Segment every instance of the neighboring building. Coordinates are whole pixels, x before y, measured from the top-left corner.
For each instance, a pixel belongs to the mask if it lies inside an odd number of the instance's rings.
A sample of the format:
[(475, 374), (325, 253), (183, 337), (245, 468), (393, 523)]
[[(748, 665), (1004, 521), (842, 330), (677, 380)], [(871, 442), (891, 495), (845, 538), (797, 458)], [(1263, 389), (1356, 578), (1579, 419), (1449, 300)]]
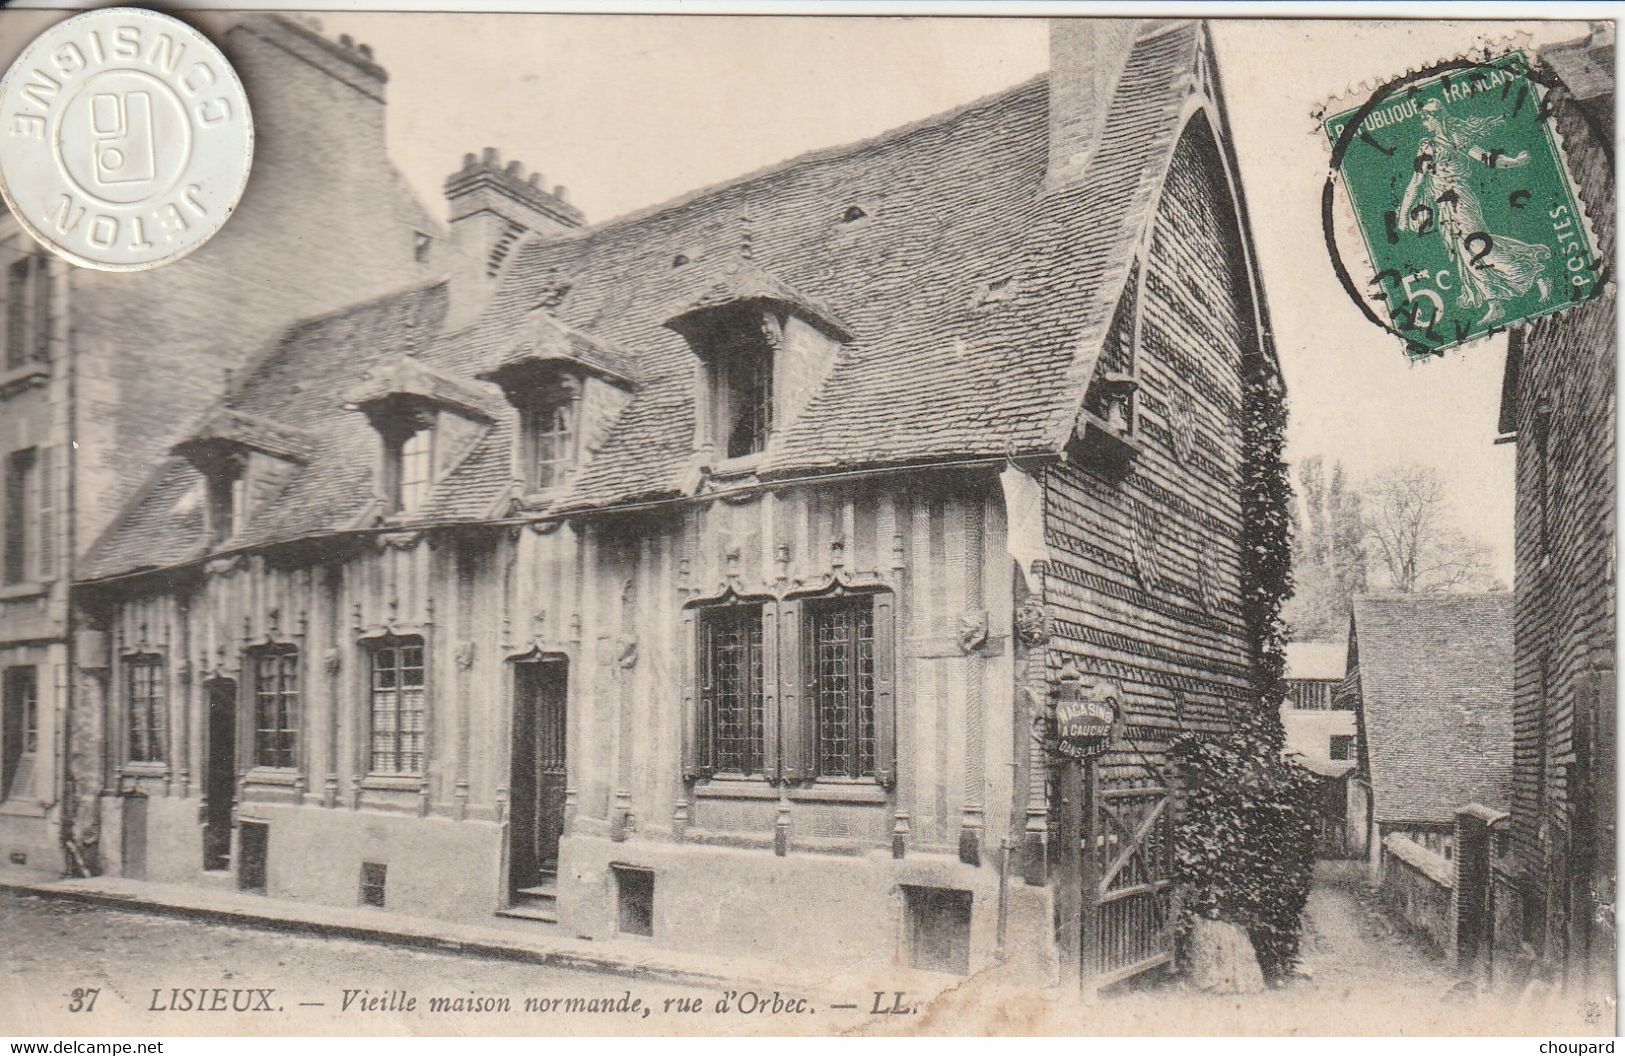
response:
[(1350, 823), (1363, 822), (1364, 839), (1351, 832), (1350, 840), (1364, 845), (1375, 875), (1380, 875), (1385, 838), (1400, 835), (1446, 859), (1453, 858), (1456, 811), (1473, 804), (1505, 812), (1512, 795), (1512, 594), (1505, 593), (1365, 595), (1354, 598), (1345, 677), (1337, 692), (1338, 705), (1354, 710), (1359, 736)]
[[(1348, 822), (1352, 784), (1347, 778), (1355, 770), (1355, 714), (1335, 701), (1335, 692), (1346, 671), (1347, 646), (1345, 641), (1301, 641), (1288, 643), (1285, 652), (1286, 695), (1280, 712), (1285, 735), (1284, 754), (1323, 778), (1317, 817), (1317, 853), (1324, 857), (1345, 857), (1350, 853)], [(1357, 843), (1353, 852), (1359, 857), (1364, 851)]]
[(1347, 645), (1342, 641), (1307, 641), (1287, 643), (1285, 674), (1286, 694), (1281, 713), (1286, 737), (1285, 752), (1322, 774), (1341, 774), (1353, 768), (1355, 726), (1353, 713), (1335, 702), (1335, 690), (1346, 672)]
[[(140, 493), (143, 482), (191, 421), (219, 398), (229, 379), (294, 319), (406, 285), (446, 267), (433, 246), (440, 233), (391, 164), (384, 146), (384, 73), (365, 45), (329, 40), (312, 28), (282, 17), (260, 16), (233, 22), (220, 41), (253, 99), (256, 140), (253, 177), (233, 217), (212, 240), (182, 261), (135, 275), (73, 267), (38, 247), (6, 213), (0, 221), (0, 250), (4, 250), (4, 362), (0, 374), (0, 451), (6, 478), (0, 509), (5, 541), (0, 617), (0, 861), (48, 870), (95, 868), (99, 781), (72, 783), (65, 759), (95, 760), (103, 750), (100, 705), (69, 712), (75, 694), (101, 700), (100, 676), (70, 673), (102, 670), (108, 662), (98, 635), (73, 637), (68, 585), (83, 551)], [(181, 766), (167, 775), (175, 795), (195, 794), (196, 774)]]
[[(1520, 938), (1547, 967), (1597, 973), (1596, 985), (1611, 994), (1615, 952), (1616, 590), (1616, 311), (1613, 281), (1595, 301), (1511, 333), (1499, 422), (1504, 438), (1517, 440), (1515, 592), (1517, 596), (1515, 790), (1511, 805), (1515, 885), (1522, 902)], [(1559, 81), (1551, 93), (1558, 130), (1604, 261), (1615, 260), (1613, 24), (1600, 23), (1590, 39), (1541, 50), (1541, 62)]]
[(698, 951), (845, 962), (887, 960), (963, 973), (990, 965), (1006, 923), (1011, 956), (1054, 969), (1055, 813), (1045, 756), (1031, 733), (1064, 663), (1122, 711), (1091, 835), (1113, 814), (1115, 859), (1096, 918), (1120, 943), (1085, 943), (1092, 978), (1122, 979), (1172, 959), (1171, 790), (1150, 769), (1178, 729), (1221, 730), (1248, 701), (1252, 653), (1242, 609), (1242, 407), (1281, 398), (1206, 27), (1194, 21), (1055, 21), (1051, 75), (871, 140), (827, 150), (595, 227), (488, 154), (448, 179), (454, 238), (476, 278), (424, 285), (296, 324), (155, 473), (85, 564), (78, 593), (107, 634), (106, 755), (77, 778), (102, 790), (109, 869), (171, 883), (221, 883), (287, 898), (607, 937), (631, 934)]

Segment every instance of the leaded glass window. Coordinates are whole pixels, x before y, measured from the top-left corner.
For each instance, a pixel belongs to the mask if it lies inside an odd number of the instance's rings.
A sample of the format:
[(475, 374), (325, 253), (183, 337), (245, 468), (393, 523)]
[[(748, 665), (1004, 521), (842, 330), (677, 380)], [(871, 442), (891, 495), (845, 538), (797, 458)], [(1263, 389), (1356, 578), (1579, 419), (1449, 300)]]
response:
[(753, 775), (764, 772), (763, 626), (761, 605), (728, 605), (705, 610), (700, 619), (701, 698), (709, 721), (713, 767), (719, 772)]
[(875, 773), (876, 737), (873, 599), (868, 595), (860, 595), (817, 602), (809, 606), (807, 623), (814, 706), (818, 776), (868, 777)]

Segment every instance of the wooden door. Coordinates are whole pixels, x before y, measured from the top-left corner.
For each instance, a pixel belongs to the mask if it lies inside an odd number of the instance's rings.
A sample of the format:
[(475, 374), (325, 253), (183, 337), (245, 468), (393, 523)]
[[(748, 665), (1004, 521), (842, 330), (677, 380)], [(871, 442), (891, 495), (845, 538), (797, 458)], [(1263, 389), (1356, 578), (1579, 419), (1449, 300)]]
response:
[(232, 820), (236, 790), (236, 721), (237, 701), (236, 682), (218, 679), (208, 685), (207, 754), (204, 787), (205, 800), (203, 842), (204, 870), (224, 870), (230, 867)]
[(510, 890), (517, 892), (550, 884), (557, 872), (559, 845), (565, 822), (567, 663), (561, 659), (515, 664), (510, 831)]
[(122, 800), (123, 811), (122, 824), (122, 875), (126, 878), (141, 880), (146, 879), (147, 859), (147, 815), (148, 799), (144, 794), (136, 793), (125, 796)]

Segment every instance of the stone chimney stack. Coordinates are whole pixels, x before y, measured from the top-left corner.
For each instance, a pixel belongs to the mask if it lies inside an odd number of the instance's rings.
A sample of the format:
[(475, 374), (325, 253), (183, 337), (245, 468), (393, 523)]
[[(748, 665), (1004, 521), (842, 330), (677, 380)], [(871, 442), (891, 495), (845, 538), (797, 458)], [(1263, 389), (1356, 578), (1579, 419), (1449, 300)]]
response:
[(527, 233), (554, 235), (582, 226), (586, 219), (579, 209), (568, 203), (565, 187), (545, 188), (541, 172), (526, 174), (519, 160), (509, 161), (504, 165), (495, 148), (487, 147), (481, 155), (465, 154), (462, 167), (446, 180), (444, 188), (449, 205), (452, 242), (470, 262), (478, 262), (486, 277), (495, 276), (511, 248)]
[(518, 160), (503, 161), (495, 148), (487, 147), (481, 154), (465, 153), (462, 167), (447, 178), (443, 188), (449, 205), (450, 244), (455, 260), (450, 266), (450, 306), (446, 324), (450, 330), (473, 322), (489, 302), (503, 263), (521, 239), (533, 234), (551, 238), (584, 225), (584, 213), (568, 202), (565, 186), (546, 187), (541, 172), (526, 173)]
[(1101, 137), (1110, 105), (1141, 25), (1140, 20), (1075, 17), (1052, 18), (1049, 23), (1050, 57), (1047, 187), (1063, 185), (1083, 172)]

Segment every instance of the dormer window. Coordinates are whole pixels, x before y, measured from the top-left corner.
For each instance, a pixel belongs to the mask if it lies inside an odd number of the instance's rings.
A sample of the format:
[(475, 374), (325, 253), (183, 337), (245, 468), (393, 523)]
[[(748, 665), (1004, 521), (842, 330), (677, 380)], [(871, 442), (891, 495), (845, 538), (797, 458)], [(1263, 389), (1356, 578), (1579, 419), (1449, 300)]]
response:
[[(685, 337), (699, 361), (700, 373), (696, 447), (724, 460), (748, 459), (768, 449), (774, 430), (794, 421), (802, 403), (834, 363), (838, 346), (851, 338), (851, 332), (826, 307), (748, 261), (736, 261), (717, 270), (709, 287), (666, 320), (666, 326)], [(793, 393), (784, 392), (778, 356), (786, 343), (798, 349), (798, 383)]]
[(246, 519), (246, 497), (247, 493), (246, 458), (239, 456), (226, 456), (217, 460), (217, 464), (207, 478), (208, 502), (206, 517), (210, 542), (217, 545), (234, 537)]
[(527, 490), (532, 493), (544, 493), (561, 486), (566, 482), (575, 465), (578, 432), (576, 426), (576, 385), (562, 386), (559, 391), (539, 393), (533, 396), (524, 414), (523, 435)]
[(620, 350), (598, 338), (566, 325), (544, 308), (533, 309), (523, 335), (480, 377), (499, 386), (517, 413), (519, 431), (513, 454), (513, 482), (521, 500), (539, 503), (554, 501), (577, 473), (635, 388), (632, 362)]
[(213, 411), (191, 435), (170, 450), (191, 462), (205, 481), (205, 531), (209, 545), (218, 546), (241, 535), (253, 515), (255, 505), (271, 501), (300, 466), (309, 462), (319, 443), (306, 431), (225, 407)]
[(394, 464), (392, 475), (391, 504), (395, 512), (410, 512), (421, 508), (428, 495), (432, 480), (432, 467), (434, 428), (426, 425), (409, 434), (395, 446), (391, 454)]
[(773, 427), (775, 358), (779, 335), (779, 324), (776, 318), (734, 319), (715, 337), (712, 396), (715, 422), (719, 425), (717, 444), (727, 458), (740, 458), (765, 450)]
[(433, 368), (409, 355), (370, 370), (364, 383), (351, 392), (347, 406), (366, 415), (378, 437), (374, 503), (366, 518), (417, 513), (427, 506), (432, 489), (471, 452), (495, 415), (489, 396), (469, 382)]

